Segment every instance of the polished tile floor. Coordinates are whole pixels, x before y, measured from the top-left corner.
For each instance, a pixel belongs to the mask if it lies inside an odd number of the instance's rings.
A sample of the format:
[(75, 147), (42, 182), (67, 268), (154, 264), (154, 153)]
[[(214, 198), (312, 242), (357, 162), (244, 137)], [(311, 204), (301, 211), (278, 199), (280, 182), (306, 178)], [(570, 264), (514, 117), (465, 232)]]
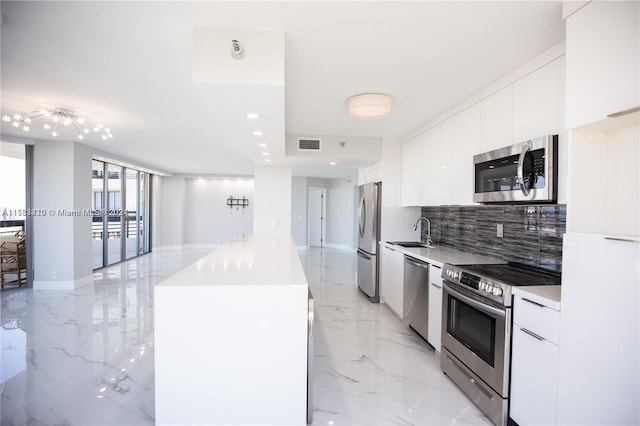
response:
[[(207, 253), (206, 249), (185, 248), (181, 250), (156, 250), (152, 254), (104, 269), (96, 273), (93, 285), (70, 291), (34, 291), (30, 289), (5, 290), (0, 293), (2, 326), (1, 331), (0, 385), (2, 394), (0, 417), (1, 425), (154, 425), (153, 287)], [(491, 424), (439, 369), (439, 359), (433, 349), (407, 327), (384, 305), (370, 303), (354, 284), (355, 253), (332, 249), (310, 249), (299, 254), (316, 302), (316, 324), (314, 368), (314, 424), (397, 425)]]

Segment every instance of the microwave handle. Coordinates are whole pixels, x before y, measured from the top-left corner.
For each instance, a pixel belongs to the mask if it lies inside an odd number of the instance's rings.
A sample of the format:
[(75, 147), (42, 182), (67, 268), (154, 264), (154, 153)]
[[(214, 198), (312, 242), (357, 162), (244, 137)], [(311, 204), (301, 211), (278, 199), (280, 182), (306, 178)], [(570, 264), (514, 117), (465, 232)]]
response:
[(517, 173), (517, 178), (522, 191), (525, 196), (529, 196), (530, 190), (525, 184), (524, 177), (524, 162), (526, 158), (527, 153), (531, 150), (531, 141), (528, 141), (522, 145), (522, 151), (519, 156), (518, 162)]

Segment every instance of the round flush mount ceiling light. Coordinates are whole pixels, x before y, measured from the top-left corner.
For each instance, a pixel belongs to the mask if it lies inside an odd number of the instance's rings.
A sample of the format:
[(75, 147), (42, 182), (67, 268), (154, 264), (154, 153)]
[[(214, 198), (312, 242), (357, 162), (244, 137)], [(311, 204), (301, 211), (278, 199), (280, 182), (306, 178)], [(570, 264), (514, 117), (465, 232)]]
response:
[(395, 102), (392, 96), (379, 93), (365, 93), (353, 96), (347, 99), (347, 107), (349, 115), (356, 118), (378, 118), (386, 116), (390, 113)]

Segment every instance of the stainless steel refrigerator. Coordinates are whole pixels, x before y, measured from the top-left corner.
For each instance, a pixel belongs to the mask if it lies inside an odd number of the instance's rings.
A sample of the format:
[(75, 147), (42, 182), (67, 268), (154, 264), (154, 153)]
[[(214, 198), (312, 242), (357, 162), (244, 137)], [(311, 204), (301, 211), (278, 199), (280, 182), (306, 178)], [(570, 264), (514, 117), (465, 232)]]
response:
[(375, 183), (369, 183), (359, 186), (358, 231), (357, 272), (357, 282), (358, 286), (370, 299), (374, 303), (379, 302), (379, 272), (378, 259), (377, 255), (379, 251), (381, 184), (380, 181)]

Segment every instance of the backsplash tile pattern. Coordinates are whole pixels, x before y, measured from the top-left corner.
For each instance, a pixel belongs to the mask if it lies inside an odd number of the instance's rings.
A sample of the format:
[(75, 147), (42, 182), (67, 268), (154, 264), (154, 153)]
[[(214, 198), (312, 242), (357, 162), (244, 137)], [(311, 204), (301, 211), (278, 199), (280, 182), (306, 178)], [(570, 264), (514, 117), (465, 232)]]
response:
[[(431, 235), (434, 244), (448, 245), (469, 252), (497, 257), (505, 261), (517, 262), (561, 273), (562, 263), (562, 239), (566, 229), (566, 205), (488, 205), (486, 206), (457, 206), (423, 207), (420, 213), (431, 220)], [(497, 237), (497, 228), (499, 224), (503, 224), (503, 238)], [(427, 229), (423, 221), (422, 232), (422, 240), (426, 241)]]

